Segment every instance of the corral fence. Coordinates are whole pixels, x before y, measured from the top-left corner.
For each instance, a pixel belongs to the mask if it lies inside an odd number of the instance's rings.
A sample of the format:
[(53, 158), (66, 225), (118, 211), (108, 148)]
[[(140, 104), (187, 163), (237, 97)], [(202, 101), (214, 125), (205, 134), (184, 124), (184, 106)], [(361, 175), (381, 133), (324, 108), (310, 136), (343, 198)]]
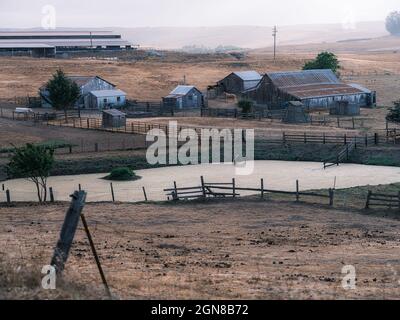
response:
[(180, 117), (201, 116), (201, 108), (172, 108), (169, 106), (164, 105), (163, 101), (146, 101), (128, 100), (126, 106), (122, 108), (122, 111), (126, 113), (128, 118), (138, 118), (161, 117)]
[(355, 147), (361, 146), (378, 145), (380, 142), (379, 133), (367, 134), (363, 136), (358, 136), (345, 134), (341, 135), (331, 135), (324, 133), (320, 134), (308, 133), (307, 132), (301, 133), (289, 133), (283, 132), (282, 137), (282, 143), (295, 144), (297, 143), (304, 144), (310, 143), (315, 144), (323, 144), (346, 145), (349, 143), (354, 143)]
[(369, 190), (368, 194), (365, 208), (368, 209), (372, 207), (385, 207), (391, 209), (396, 208), (400, 211), (400, 192), (397, 194), (385, 194), (375, 193)]
[(173, 183), (173, 188), (164, 189), (164, 192), (166, 192), (167, 200), (171, 201), (190, 200), (202, 199), (203, 200), (210, 198), (236, 198), (241, 196), (238, 192), (246, 192), (254, 194), (259, 194), (261, 199), (266, 198), (270, 194), (275, 194), (290, 195), (295, 197), (296, 202), (299, 202), (302, 197), (308, 197), (328, 199), (330, 207), (334, 205), (334, 189), (329, 189), (327, 194), (320, 193), (309, 191), (300, 191), (299, 180), (296, 180), (296, 191), (292, 192), (291, 191), (273, 190), (265, 188), (264, 178), (260, 180), (260, 188), (239, 187), (234, 177), (230, 183), (206, 183), (203, 176), (200, 179), (200, 185), (189, 187), (178, 187), (176, 182)]
[(354, 139), (350, 142), (343, 146), (333, 158), (330, 158), (324, 161), (324, 169), (337, 165), (338, 166), (345, 161), (349, 161), (351, 153), (356, 149), (356, 143)]

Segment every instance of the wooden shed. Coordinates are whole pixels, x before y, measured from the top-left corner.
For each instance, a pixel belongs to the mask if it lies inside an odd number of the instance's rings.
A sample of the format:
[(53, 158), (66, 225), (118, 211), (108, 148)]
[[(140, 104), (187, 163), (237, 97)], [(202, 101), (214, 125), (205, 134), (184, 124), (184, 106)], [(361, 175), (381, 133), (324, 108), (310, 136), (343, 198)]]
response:
[(167, 96), (163, 98), (163, 107), (170, 109), (192, 109), (201, 108), (204, 103), (204, 98), (202, 92), (193, 86), (183, 85), (179, 85)]
[(293, 124), (298, 123), (309, 123), (310, 121), (310, 117), (306, 112), (305, 106), (300, 102), (298, 101), (289, 101), (287, 105), (284, 116), (282, 121), (285, 123)]
[(219, 94), (227, 93), (234, 94), (239, 94), (246, 90), (256, 87), (263, 77), (256, 71), (237, 71), (239, 72), (234, 72), (230, 74), (222, 80), (218, 81), (217, 86)]
[(116, 109), (111, 109), (107, 110), (103, 110), (102, 113), (102, 126), (105, 128), (115, 128), (124, 127), (126, 124), (126, 114)]

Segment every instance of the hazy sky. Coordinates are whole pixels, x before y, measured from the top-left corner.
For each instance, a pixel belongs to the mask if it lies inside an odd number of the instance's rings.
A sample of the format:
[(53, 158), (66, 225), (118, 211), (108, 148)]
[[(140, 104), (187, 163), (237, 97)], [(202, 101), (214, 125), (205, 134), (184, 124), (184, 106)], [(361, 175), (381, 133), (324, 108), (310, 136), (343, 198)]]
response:
[(0, 28), (31, 27), (39, 27), (43, 18), (42, 10), (44, 5), (53, 5), (56, 10), (56, 21), (57, 27), (102, 27), (117, 26), (126, 27), (149, 26), (211, 26), (234, 25), (258, 25), (262, 26), (325, 23), (345, 23), (362, 21), (383, 20), (389, 11), (400, 10), (400, 0), (329, 0), (187, 0), (46, 0), (0, 0)]

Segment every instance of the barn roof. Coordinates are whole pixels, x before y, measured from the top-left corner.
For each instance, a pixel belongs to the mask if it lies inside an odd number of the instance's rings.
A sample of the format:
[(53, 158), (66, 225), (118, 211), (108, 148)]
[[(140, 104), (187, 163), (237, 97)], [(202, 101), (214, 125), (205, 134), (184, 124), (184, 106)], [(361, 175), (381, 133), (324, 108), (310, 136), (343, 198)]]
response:
[(89, 92), (93, 95), (98, 98), (118, 96), (126, 96), (126, 93), (123, 91), (119, 89), (114, 89), (116, 90), (96, 90)]
[(337, 77), (332, 70), (306, 70), (304, 71), (276, 72), (267, 74), (274, 84), (280, 88), (314, 84), (338, 84), (341, 82)]
[(187, 95), (190, 91), (194, 89), (200, 92), (196, 87), (188, 85), (179, 85), (171, 92), (170, 93), (167, 97), (178, 97)]
[(127, 115), (119, 110), (115, 109), (109, 109), (107, 110), (103, 110), (103, 113), (110, 114), (108, 115), (115, 116), (123, 116)]
[(254, 71), (250, 70), (252, 71), (243, 71), (233, 72), (233, 73), (244, 81), (258, 81), (262, 79), (262, 77), (258, 72)]
[(307, 70), (305, 71), (284, 72), (268, 73), (266, 76), (270, 78), (273, 84), (283, 91), (299, 99), (326, 97), (342, 95), (348, 95), (365, 93), (365, 91), (355, 86), (349, 85), (341, 82), (331, 70)]

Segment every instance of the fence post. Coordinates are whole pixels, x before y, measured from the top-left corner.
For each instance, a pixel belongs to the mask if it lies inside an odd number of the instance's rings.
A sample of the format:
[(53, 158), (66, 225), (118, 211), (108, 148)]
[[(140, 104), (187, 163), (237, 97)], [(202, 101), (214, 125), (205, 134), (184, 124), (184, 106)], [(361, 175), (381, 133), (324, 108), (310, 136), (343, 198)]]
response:
[(306, 145), (307, 141), (307, 136), (305, 131), (304, 133), (304, 142)]
[(284, 131), (283, 133), (283, 137), (282, 135), (283, 140), (283, 144), (286, 144), (286, 135)]
[(10, 191), (8, 188), (6, 191), (6, 195), (7, 203), (10, 204), (11, 202)]
[(374, 141), (375, 145), (378, 145), (379, 143), (379, 137), (378, 133), (375, 133), (374, 136)]
[(355, 128), (355, 120), (353, 116), (352, 118), (352, 126), (354, 130)]
[(236, 182), (234, 177), (232, 180), (232, 181), (233, 198), (236, 198)]
[(370, 207), (370, 202), (372, 194), (372, 190), (371, 192), (369, 189), (367, 198), (366, 207), (364, 208), (369, 209)]
[(115, 202), (115, 198), (113, 184), (114, 183), (110, 183), (111, 193), (112, 197), (112, 201)]
[(203, 196), (203, 198), (206, 198), (206, 191), (205, 187), (204, 178), (203, 176), (200, 177), (201, 181), (201, 185)]
[(148, 201), (147, 194), (144, 186), (142, 187), (144, 196), (146, 203)]
[(337, 121), (337, 125), (339, 129), (340, 127), (340, 119), (338, 116)]
[(50, 201), (52, 203), (54, 203), (55, 202), (54, 197), (53, 188), (51, 187), (49, 187)]
[(332, 206), (334, 205), (334, 191), (331, 187), (329, 190), (329, 205)]
[(265, 179), (261, 178), (261, 198), (264, 199), (264, 180)]
[(6, 190), (5, 189), (5, 185), (3, 183), (2, 185), (2, 191)]
[(176, 181), (174, 181), (174, 185), (173, 200), (175, 201), (179, 200), (178, 193), (177, 185)]
[(299, 192), (299, 180), (296, 180), (296, 202), (299, 202), (300, 197)]

